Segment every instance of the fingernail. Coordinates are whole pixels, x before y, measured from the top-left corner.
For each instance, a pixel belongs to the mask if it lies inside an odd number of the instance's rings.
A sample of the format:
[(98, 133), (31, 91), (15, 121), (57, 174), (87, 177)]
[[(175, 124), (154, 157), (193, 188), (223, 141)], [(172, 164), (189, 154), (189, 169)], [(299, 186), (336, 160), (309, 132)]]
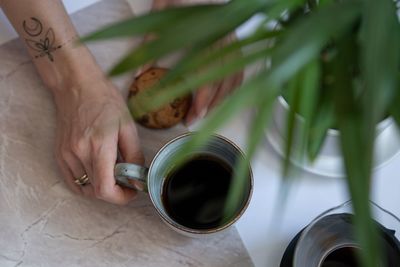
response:
[(208, 110), (206, 109), (208, 108), (204, 108), (196, 117), (194, 114), (190, 114), (188, 115), (184, 124), (187, 126), (190, 126), (198, 120), (203, 119), (206, 115)]
[(185, 126), (189, 126), (193, 123), (194, 117), (194, 110), (192, 109), (190, 109), (188, 113), (186, 115), (184, 123)]
[(195, 116), (192, 116), (188, 117), (185, 121), (185, 123), (184, 123), (186, 127), (188, 127), (192, 125), (196, 121), (196, 117)]
[(184, 123), (185, 126), (187, 127), (191, 125), (193, 121), (192, 119), (186, 119)]
[(206, 116), (207, 112), (207, 108), (205, 108), (199, 113), (198, 118), (198, 119), (202, 119)]

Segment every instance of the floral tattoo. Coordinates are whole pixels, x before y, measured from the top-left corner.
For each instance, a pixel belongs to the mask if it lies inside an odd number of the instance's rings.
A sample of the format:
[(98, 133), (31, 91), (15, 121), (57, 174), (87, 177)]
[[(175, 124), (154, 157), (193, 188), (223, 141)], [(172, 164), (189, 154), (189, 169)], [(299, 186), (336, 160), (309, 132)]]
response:
[(47, 30), (43, 31), (43, 26), (40, 20), (34, 17), (31, 17), (29, 23), (25, 19), (23, 22), (23, 28), (27, 35), (34, 39), (25, 39), (28, 46), (35, 51), (40, 53), (34, 56), (37, 58), (47, 56), (52, 63), (54, 60), (52, 53), (58, 49), (62, 47), (62, 44), (58, 45), (55, 45), (55, 37), (54, 32), (52, 28), (48, 28)]

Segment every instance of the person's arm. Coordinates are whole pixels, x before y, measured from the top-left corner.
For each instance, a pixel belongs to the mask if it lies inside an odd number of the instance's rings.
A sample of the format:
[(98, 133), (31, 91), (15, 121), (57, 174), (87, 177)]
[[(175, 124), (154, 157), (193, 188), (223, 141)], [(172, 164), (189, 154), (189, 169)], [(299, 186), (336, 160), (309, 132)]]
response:
[[(141, 153), (135, 126), (131, 118), (125, 102), (120, 93), (104, 76), (88, 49), (82, 45), (76, 46), (77, 33), (66, 12), (60, 0), (0, 0), (0, 5), (25, 44), (38, 71), (45, 85), (52, 91), (57, 109), (57, 138), (56, 157), (66, 182), (73, 191), (89, 196), (93, 196), (113, 203), (124, 204), (130, 201), (135, 195), (135, 191), (116, 185), (113, 173), (118, 147), (125, 162), (143, 163), (143, 158)], [(83, 186), (78, 186), (74, 180), (85, 174), (89, 176), (90, 184)]]
[[(87, 78), (88, 75), (102, 75), (93, 57), (85, 46), (77, 46), (75, 42), (77, 39), (78, 35), (67, 14), (61, 1), (42, 0), (38, 1), (32, 0), (22, 0), (17, 1), (9, 0), (0, 0), (0, 5), (3, 10), (27, 47), (35, 65), (45, 84), (57, 95), (57, 91), (68, 88), (72, 78), (78, 79)], [(91, 69), (96, 71), (89, 73), (84, 69)]]

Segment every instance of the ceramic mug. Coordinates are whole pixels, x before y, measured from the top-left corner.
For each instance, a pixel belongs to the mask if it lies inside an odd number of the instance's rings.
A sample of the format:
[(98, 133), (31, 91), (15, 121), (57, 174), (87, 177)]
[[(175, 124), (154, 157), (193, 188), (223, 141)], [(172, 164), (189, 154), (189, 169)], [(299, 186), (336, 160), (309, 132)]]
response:
[[(175, 138), (163, 146), (156, 154), (151, 163), (149, 168), (135, 164), (129, 163), (118, 163), (115, 167), (115, 177), (118, 184), (128, 187), (147, 192), (158, 214), (166, 224), (176, 231), (182, 234), (193, 237), (202, 236), (219, 232), (234, 224), (241, 216), (247, 208), (252, 194), (253, 182), (251, 167), (248, 167), (247, 175), (245, 185), (242, 192), (243, 200), (229, 219), (217, 227), (205, 229), (196, 229), (185, 226), (179, 223), (171, 217), (164, 205), (162, 197), (166, 179), (174, 169), (175, 165), (174, 158), (181, 150), (184, 144), (188, 142), (196, 133), (186, 133)], [(211, 156), (226, 163), (232, 169), (237, 159), (244, 156), (243, 152), (231, 141), (219, 135), (213, 135), (205, 145), (194, 150), (188, 153), (187, 157), (192, 157), (198, 155), (206, 155)]]
[[(352, 204), (350, 200), (338, 206), (330, 209), (321, 214), (308, 225), (302, 232), (295, 246), (293, 258), (292, 267), (313, 267), (336, 266), (360, 266), (357, 263), (356, 254), (360, 249), (360, 245), (355, 236), (355, 227), (352, 223), (354, 219)], [(386, 263), (376, 267), (396, 267), (400, 266), (400, 244), (399, 239), (400, 219), (393, 214), (372, 201), (370, 201), (372, 213), (374, 216), (374, 221), (380, 234), (378, 240)]]

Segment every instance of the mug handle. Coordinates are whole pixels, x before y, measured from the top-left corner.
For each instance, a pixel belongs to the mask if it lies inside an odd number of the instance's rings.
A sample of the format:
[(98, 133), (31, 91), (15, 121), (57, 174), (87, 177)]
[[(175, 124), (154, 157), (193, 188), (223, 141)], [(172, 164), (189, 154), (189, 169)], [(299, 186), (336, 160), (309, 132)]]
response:
[(117, 184), (134, 189), (141, 191), (147, 192), (147, 180), (148, 168), (140, 165), (129, 163), (117, 163), (114, 169), (114, 173)]

